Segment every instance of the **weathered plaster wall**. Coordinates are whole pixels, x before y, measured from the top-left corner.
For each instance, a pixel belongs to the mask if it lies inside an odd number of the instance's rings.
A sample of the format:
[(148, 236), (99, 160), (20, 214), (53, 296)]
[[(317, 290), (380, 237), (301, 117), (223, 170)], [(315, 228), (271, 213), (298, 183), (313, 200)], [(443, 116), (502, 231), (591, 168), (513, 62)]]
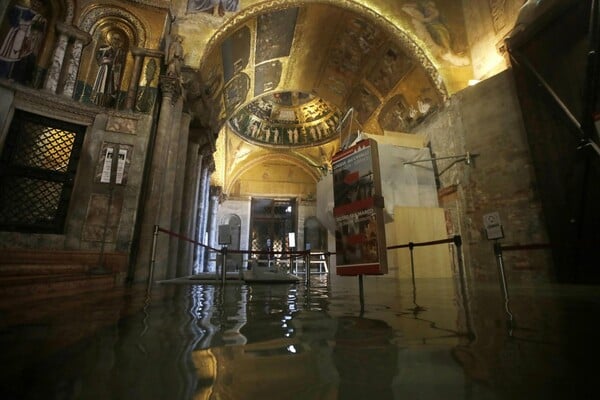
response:
[(504, 37), (510, 32), (514, 25), (523, 2), (522, 0), (463, 0), (463, 4), (465, 19), (465, 26), (469, 43), (473, 65), (473, 79), (484, 79), (506, 69), (506, 63), (498, 47), (503, 45)]
[[(516, 97), (512, 72), (508, 70), (474, 86), (468, 88), (452, 97), (445, 108), (427, 121), (419, 130), (430, 138), (433, 152), (438, 156), (469, 153), (477, 155), (470, 166), (461, 161), (450, 167), (451, 160), (438, 161), (438, 171), (448, 170), (440, 176), (441, 185), (440, 200), (446, 209), (449, 228), (449, 233), (459, 233), (463, 236), (468, 273), (475, 279), (496, 279), (497, 271), (492, 242), (486, 239), (483, 228), (483, 214), (499, 211), (506, 237), (500, 242), (504, 244), (524, 244), (547, 242), (547, 236), (530, 156), (518, 101)], [(513, 252), (504, 254), (509, 279), (526, 281), (550, 278), (552, 266), (549, 254), (545, 249), (526, 252)]]

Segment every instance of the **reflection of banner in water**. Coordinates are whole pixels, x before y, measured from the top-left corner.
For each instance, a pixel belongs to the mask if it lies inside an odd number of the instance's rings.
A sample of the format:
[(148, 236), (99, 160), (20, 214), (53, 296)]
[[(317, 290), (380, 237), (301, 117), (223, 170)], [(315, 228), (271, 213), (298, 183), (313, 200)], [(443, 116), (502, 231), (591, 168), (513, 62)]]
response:
[(387, 272), (387, 266), (385, 254), (385, 239), (383, 233), (383, 217), (382, 210), (377, 208), (369, 208), (358, 212), (341, 216), (336, 219), (336, 235), (337, 271), (338, 275), (375, 274), (382, 274)]

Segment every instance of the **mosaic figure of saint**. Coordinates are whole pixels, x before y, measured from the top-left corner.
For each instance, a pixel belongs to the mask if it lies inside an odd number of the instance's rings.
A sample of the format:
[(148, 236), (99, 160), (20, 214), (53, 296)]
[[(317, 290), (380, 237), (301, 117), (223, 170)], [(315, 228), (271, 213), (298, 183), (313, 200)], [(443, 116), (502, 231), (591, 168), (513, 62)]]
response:
[(436, 4), (433, 0), (418, 0), (405, 3), (401, 9), (411, 17), (418, 35), (428, 39), (439, 52), (443, 59), (455, 65), (460, 66), (468, 65), (470, 62), (467, 57), (455, 53), (452, 44), (452, 38), (449, 30), (445, 23), (441, 20), (439, 11)]
[(10, 27), (0, 47), (0, 76), (14, 79), (18, 81), (24, 81), (27, 75), (30, 75), (46, 31), (46, 20), (44, 16), (28, 8), (21, 7), (16, 5), (7, 13), (7, 19)]
[(183, 65), (184, 57), (184, 52), (182, 44), (183, 40), (183, 37), (179, 35), (175, 35), (173, 40), (170, 44), (168, 49), (167, 60), (167, 76), (180, 78), (181, 74), (181, 66)]
[(116, 32), (107, 35), (107, 43), (99, 47), (96, 54), (96, 59), (99, 66), (95, 81), (92, 89), (91, 98), (94, 103), (101, 106), (112, 106), (116, 100), (120, 86), (121, 75), (125, 53), (123, 47), (124, 42), (120, 34)]

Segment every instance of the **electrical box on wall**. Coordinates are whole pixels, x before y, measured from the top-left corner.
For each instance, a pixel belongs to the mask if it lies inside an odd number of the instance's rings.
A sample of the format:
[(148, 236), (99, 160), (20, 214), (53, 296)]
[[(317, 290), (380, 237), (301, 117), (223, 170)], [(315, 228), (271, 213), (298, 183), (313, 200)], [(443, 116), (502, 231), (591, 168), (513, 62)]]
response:
[(484, 227), (486, 234), (487, 240), (495, 240), (504, 238), (503, 228), (501, 223), (500, 216), (498, 212), (493, 212), (484, 215), (483, 218)]

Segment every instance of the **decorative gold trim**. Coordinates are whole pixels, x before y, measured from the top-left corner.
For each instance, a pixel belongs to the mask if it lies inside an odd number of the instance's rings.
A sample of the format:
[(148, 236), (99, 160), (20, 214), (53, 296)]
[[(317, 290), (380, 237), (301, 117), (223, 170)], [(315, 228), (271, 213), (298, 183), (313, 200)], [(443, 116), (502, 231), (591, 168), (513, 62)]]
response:
[(206, 63), (207, 59), (216, 49), (223, 39), (244, 23), (257, 16), (267, 11), (274, 11), (313, 4), (324, 4), (352, 11), (367, 18), (375, 23), (395, 39), (403, 50), (416, 59), (421, 64), (445, 102), (449, 96), (442, 78), (434, 64), (426, 53), (405, 31), (383, 16), (355, 0), (299, 0), (295, 1), (277, 0), (271, 0), (248, 7), (231, 17), (210, 39), (200, 59), (200, 67)]

